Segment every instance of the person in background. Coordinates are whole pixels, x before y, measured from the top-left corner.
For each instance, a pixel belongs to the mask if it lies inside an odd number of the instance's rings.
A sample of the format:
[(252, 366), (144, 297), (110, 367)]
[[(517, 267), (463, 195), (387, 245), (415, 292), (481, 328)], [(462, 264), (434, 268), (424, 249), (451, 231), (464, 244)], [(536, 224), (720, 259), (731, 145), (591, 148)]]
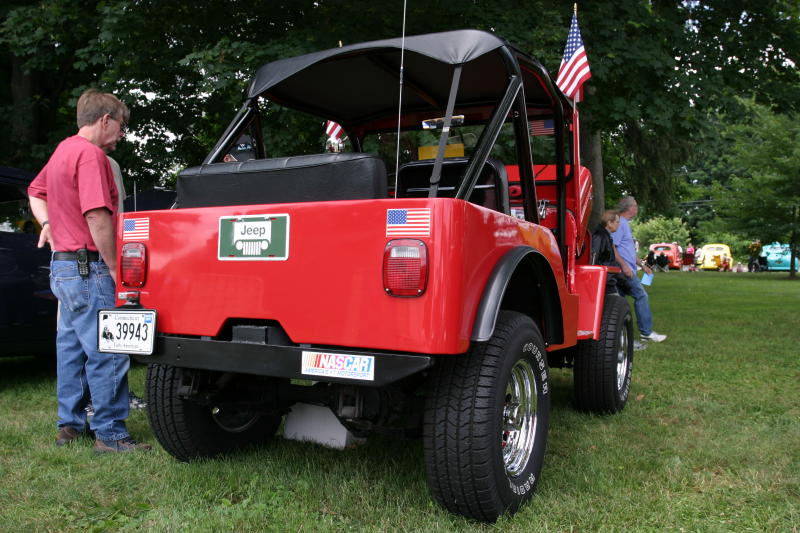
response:
[(630, 268), (620, 257), (613, 242), (611, 234), (619, 228), (620, 220), (620, 216), (615, 210), (605, 210), (602, 215), (600, 223), (592, 235), (592, 248), (593, 264), (609, 266), (620, 268), (623, 274), (622, 278), (614, 276), (609, 277), (609, 281), (614, 281), (615, 287), (618, 281), (623, 282), (632, 275)]
[[(127, 196), (125, 190), (123, 179), (120, 166), (117, 161), (107, 154), (108, 160), (111, 167), (118, 194), (118, 214), (124, 213), (124, 200)], [(144, 409), (146, 406), (146, 402), (132, 391), (129, 390), (129, 409)], [(94, 407), (90, 397), (89, 402), (85, 408), (88, 417), (94, 417)]]
[(255, 150), (253, 146), (252, 138), (248, 135), (241, 135), (236, 144), (233, 145), (228, 153), (223, 158), (223, 162), (240, 162), (255, 159)]
[[(117, 161), (107, 154), (107, 157), (111, 166), (114, 179), (117, 188), (119, 200), (118, 203), (118, 213), (124, 213), (124, 201), (127, 196), (122, 175), (120, 166)], [(146, 406), (146, 402), (132, 391), (129, 390), (129, 407), (132, 409), (144, 409)], [(93, 415), (93, 407), (90, 402), (86, 409), (88, 417)]]
[[(638, 204), (633, 196), (626, 196), (621, 199), (617, 207), (620, 217), (619, 229), (612, 233), (612, 238), (621, 259), (630, 267), (632, 275), (628, 276), (626, 285), (619, 287), (621, 294), (632, 296), (634, 300), (634, 307), (641, 339), (656, 342), (663, 342), (668, 336), (655, 332), (652, 328), (652, 314), (650, 309), (648, 296), (636, 274), (636, 267), (642, 262), (637, 256), (633, 236), (628, 222), (638, 214)], [(643, 271), (652, 275), (652, 270), (646, 264), (642, 264)]]
[(748, 246), (749, 261), (748, 262), (748, 270), (751, 272), (757, 272), (761, 270), (761, 266), (759, 258), (762, 252), (762, 245), (760, 240), (753, 240)]
[(651, 269), (655, 267), (656, 263), (655, 254), (651, 249), (646, 256), (644, 260), (644, 264), (651, 268)]
[[(620, 268), (622, 273), (609, 273), (606, 285), (606, 292), (620, 293), (620, 286), (627, 284), (627, 279), (634, 275), (629, 266), (620, 256), (613, 242), (611, 234), (618, 229), (620, 222), (620, 217), (618, 212), (614, 210), (606, 210), (602, 214), (600, 223), (592, 235), (592, 264), (602, 265)], [(646, 345), (634, 339), (634, 350), (646, 349)]]
[(721, 257), (720, 263), (719, 266), (720, 271), (725, 272), (731, 271), (731, 264), (730, 259), (727, 255), (723, 253)]
[(125, 189), (120, 166), (117, 161), (107, 154), (106, 153), (111, 168), (118, 194), (118, 213), (122, 213), (124, 210), (124, 200), (127, 195)]
[[(116, 247), (116, 216), (119, 198), (106, 152), (113, 150), (124, 132), (129, 116), (128, 107), (113, 95), (90, 89), (82, 94), (77, 103), (77, 134), (62, 141), (28, 189), (31, 210), (41, 226), (39, 248), (48, 243), (53, 251), (51, 263), (51, 289), (59, 300), (60, 310), (57, 337), (57, 385), (58, 415), (56, 445), (61, 446), (74, 441), (82, 435), (94, 435), (96, 452), (127, 452), (150, 449), (150, 445), (138, 443), (131, 438), (126, 425), (129, 407), (127, 374), (130, 363), (128, 355), (100, 353), (97, 348), (97, 314), (100, 309), (115, 305)], [(87, 418), (84, 409), (90, 395), (94, 399), (95, 413), (87, 432)]]
[(655, 261), (657, 270), (664, 272), (669, 272), (669, 259), (663, 251), (656, 257)]
[(687, 247), (684, 256), (684, 266), (686, 270), (691, 271), (697, 271), (694, 264), (695, 258), (695, 249), (691, 241), (687, 245)]

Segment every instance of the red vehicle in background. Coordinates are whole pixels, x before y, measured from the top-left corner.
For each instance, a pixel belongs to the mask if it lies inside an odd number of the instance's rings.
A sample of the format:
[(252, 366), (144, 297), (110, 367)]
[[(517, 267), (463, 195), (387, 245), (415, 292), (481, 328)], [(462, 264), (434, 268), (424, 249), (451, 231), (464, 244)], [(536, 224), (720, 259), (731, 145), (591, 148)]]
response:
[[(574, 367), (575, 401), (580, 410), (612, 414), (625, 408), (632, 377), (633, 329), (627, 300), (606, 290), (607, 267), (589, 264), (590, 175), (579, 161), (578, 114), (540, 63), (491, 33), (464, 30), (351, 45), (266, 64), (249, 84), (246, 101), (202, 165), (183, 171), (178, 178), (176, 209), (124, 214), (119, 229), (119, 305), (99, 315), (102, 349), (134, 354), (148, 369), (148, 412), (153, 431), (164, 448), (180, 460), (211, 456), (273, 437), (284, 414), (298, 401), (326, 405), (347, 428), (359, 436), (378, 431), (422, 436), (429, 487), (435, 499), (450, 511), (488, 522), (516, 509), (532, 495), (540, 477), (548, 431), (551, 390), (549, 367)], [(346, 130), (348, 152), (286, 155), (270, 144), (268, 120), (298, 111), (313, 116), (312, 127), (333, 119)], [(255, 160), (222, 162), (243, 133), (253, 138)], [(530, 121), (550, 122), (550, 136), (530, 138)]]
[(668, 269), (674, 269), (681, 270), (683, 265), (683, 249), (676, 243), (657, 243), (649, 245), (649, 251), (653, 252), (654, 256), (657, 257), (663, 253), (669, 260)]

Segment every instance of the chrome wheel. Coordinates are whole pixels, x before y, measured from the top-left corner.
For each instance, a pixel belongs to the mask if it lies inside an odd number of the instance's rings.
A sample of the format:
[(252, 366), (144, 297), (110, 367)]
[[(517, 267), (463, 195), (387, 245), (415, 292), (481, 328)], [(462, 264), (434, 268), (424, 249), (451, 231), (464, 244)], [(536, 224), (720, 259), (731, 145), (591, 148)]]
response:
[(533, 449), (533, 443), (536, 432), (537, 394), (536, 385), (533, 368), (527, 359), (520, 359), (514, 364), (506, 390), (502, 427), (502, 439), (501, 444), (505, 469), (509, 477), (517, 476), (525, 470)]
[(623, 326), (620, 337), (620, 343), (617, 352), (617, 390), (622, 391), (626, 380), (629, 357), (629, 346), (628, 329)]

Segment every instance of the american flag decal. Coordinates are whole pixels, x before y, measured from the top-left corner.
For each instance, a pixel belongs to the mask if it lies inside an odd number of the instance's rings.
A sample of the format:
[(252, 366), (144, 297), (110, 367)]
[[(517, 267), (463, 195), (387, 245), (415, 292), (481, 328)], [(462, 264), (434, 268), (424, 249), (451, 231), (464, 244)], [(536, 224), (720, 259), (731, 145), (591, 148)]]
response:
[(416, 208), (412, 209), (387, 209), (386, 237), (421, 236), (430, 236), (431, 222), (431, 214), (429, 208)]
[(531, 132), (531, 136), (541, 136), (554, 135), (554, 124), (553, 120), (535, 120), (530, 122)]
[(149, 239), (149, 218), (140, 218), (136, 219), (125, 219), (123, 222), (123, 241), (130, 240), (142, 240)]

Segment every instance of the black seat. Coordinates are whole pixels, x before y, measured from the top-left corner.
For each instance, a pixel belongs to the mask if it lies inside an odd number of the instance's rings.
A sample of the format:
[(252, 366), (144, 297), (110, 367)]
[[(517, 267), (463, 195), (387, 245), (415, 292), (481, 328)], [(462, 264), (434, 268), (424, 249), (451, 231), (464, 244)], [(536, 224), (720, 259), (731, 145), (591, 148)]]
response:
[[(508, 182), (505, 166), (497, 160), (488, 157), (469, 199), (469, 202), (508, 214), (510, 213), (509, 205)], [(397, 197), (416, 198), (427, 197), (430, 190), (430, 179), (434, 164), (434, 160), (424, 160), (406, 163), (399, 167), (397, 182)], [(468, 162), (467, 158), (448, 158), (443, 160), (440, 183), (438, 189), (438, 197), (454, 197)]]
[(180, 173), (177, 180), (177, 208), (237, 205), (387, 198), (388, 194), (386, 169), (382, 160), (370, 154), (358, 153), (331, 153), (226, 163), (218, 163), (188, 168)]

